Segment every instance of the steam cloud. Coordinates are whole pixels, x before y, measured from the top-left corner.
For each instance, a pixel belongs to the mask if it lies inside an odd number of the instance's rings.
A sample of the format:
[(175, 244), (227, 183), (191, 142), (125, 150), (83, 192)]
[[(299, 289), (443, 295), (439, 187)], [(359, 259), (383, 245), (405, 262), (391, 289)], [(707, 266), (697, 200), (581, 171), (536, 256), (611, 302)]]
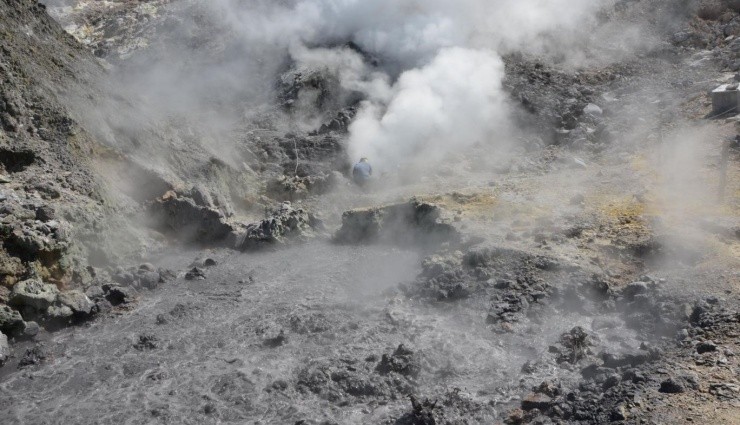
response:
[[(616, 0), (462, 0), (454, 2), (439, 0), (192, 0), (170, 6), (184, 11), (171, 26), (170, 41), (157, 41), (149, 54), (134, 58), (122, 66), (116, 77), (129, 93), (138, 93), (149, 103), (140, 107), (146, 120), (154, 116), (185, 118), (186, 122), (194, 123), (202, 148), (229, 163), (234, 157), (233, 129), (242, 114), (248, 114), (274, 99), (275, 79), (291, 60), (298, 69), (323, 69), (336, 76), (345, 97), (360, 95), (364, 99), (350, 130), (348, 149), (351, 161), (367, 155), (378, 171), (389, 170), (411, 161), (430, 164), (478, 143), (502, 148), (512, 139), (507, 98), (502, 86), (504, 71), (502, 56), (515, 50), (555, 58), (562, 63), (577, 65), (605, 51), (604, 42), (612, 43), (615, 28), (598, 20), (598, 12), (614, 4)], [(120, 119), (110, 127), (137, 132), (142, 123), (108, 114), (108, 121)], [(208, 26), (214, 37), (205, 41), (194, 35)], [(638, 37), (622, 28), (623, 42), (630, 43)], [(315, 121), (307, 124), (315, 129), (320, 123)]]
[[(288, 48), (292, 59), (302, 66), (311, 67), (322, 66), (339, 76), (343, 89), (363, 93), (365, 100), (350, 130), (349, 153), (353, 160), (363, 155), (371, 157), (376, 165), (387, 169), (416, 157), (433, 162), (443, 158), (447, 153), (478, 143), (485, 143), (508, 133), (506, 97), (502, 89), (504, 67), (500, 55), (513, 50), (542, 54), (553, 54), (558, 40), (569, 41), (577, 31), (594, 23), (595, 12), (611, 2), (607, 0), (465, 0), (454, 2), (438, 0), (309, 0), (281, 2), (218, 0), (212, 5), (249, 44), (262, 43)], [(379, 59), (379, 67), (369, 63), (356, 51), (345, 47), (327, 48), (332, 45), (344, 46), (349, 40), (365, 52)]]

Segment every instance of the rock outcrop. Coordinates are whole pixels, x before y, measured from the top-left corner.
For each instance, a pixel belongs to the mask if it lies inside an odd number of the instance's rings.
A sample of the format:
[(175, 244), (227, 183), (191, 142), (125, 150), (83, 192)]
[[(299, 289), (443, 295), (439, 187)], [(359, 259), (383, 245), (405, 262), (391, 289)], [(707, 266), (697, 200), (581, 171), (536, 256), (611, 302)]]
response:
[(442, 210), (436, 205), (413, 199), (406, 203), (374, 208), (350, 210), (344, 213), (342, 217), (342, 226), (334, 236), (334, 240), (339, 243), (349, 244), (372, 243), (387, 243), (408, 246), (434, 246), (445, 242), (454, 243), (461, 241), (460, 233), (451, 225), (441, 220)]

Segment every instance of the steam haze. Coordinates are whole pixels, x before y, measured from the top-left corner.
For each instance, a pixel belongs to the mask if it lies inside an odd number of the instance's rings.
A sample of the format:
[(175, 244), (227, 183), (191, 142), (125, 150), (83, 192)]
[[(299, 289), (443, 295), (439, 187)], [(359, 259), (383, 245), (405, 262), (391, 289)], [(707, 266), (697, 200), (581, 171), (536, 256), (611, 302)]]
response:
[[(573, 66), (597, 59), (602, 60), (614, 51), (602, 48), (612, 29), (600, 27), (600, 33), (589, 33), (598, 24), (597, 13), (614, 1), (467, 0), (453, 3), (444, 1), (402, 1), (314, 0), (271, 2), (265, 1), (220, 0), (187, 3), (199, 13), (185, 13), (173, 30), (172, 38), (125, 65), (120, 78), (132, 93), (145, 93), (149, 105), (147, 114), (175, 114), (198, 124), (209, 136), (202, 139), (206, 149), (228, 161), (232, 156), (229, 138), (236, 121), (274, 102), (276, 78), (289, 62), (297, 69), (322, 69), (336, 76), (341, 87), (340, 100), (364, 98), (350, 130), (348, 149), (350, 162), (367, 155), (378, 171), (390, 170), (413, 159), (418, 163), (433, 164), (445, 156), (475, 144), (486, 144), (502, 151), (512, 138), (506, 94), (502, 88), (504, 68), (501, 56), (516, 51), (551, 57)], [(294, 119), (303, 130), (317, 128), (327, 116), (296, 115)], [(193, 35), (196, 27), (207, 27), (222, 35), (204, 41)], [(207, 49), (193, 47), (203, 42), (210, 44)], [(623, 37), (628, 42), (636, 37)]]

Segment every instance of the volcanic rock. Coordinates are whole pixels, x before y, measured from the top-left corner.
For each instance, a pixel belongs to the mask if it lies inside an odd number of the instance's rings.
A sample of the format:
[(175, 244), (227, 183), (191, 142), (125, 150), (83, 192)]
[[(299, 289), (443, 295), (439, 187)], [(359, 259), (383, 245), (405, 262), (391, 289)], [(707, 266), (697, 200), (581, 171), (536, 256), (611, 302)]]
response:
[(185, 279), (188, 280), (203, 280), (207, 277), (206, 276), (203, 270), (197, 267), (193, 267), (192, 269), (185, 274)]
[(442, 211), (438, 206), (420, 201), (413, 198), (410, 202), (377, 208), (351, 210), (344, 213), (342, 217), (342, 226), (334, 237), (335, 242), (351, 244), (380, 242), (404, 245), (435, 245), (445, 242), (459, 242), (461, 237), (458, 231), (451, 225), (443, 222), (440, 218)]
[(57, 298), (58, 302), (62, 305), (70, 308), (73, 313), (87, 316), (87, 315), (91, 314), (94, 303), (85, 294), (78, 290), (73, 290), (60, 293)]
[(0, 333), (0, 366), (4, 365), (10, 354), (10, 348), (6, 334)]
[(245, 230), (232, 232), (233, 245), (236, 249), (247, 250), (254, 250), (266, 245), (283, 244), (293, 240), (304, 240), (313, 236), (313, 229), (317, 224), (314, 217), (302, 208), (294, 208), (290, 202), (285, 202), (269, 213), (269, 217), (260, 222), (247, 225)]
[(29, 306), (41, 311), (47, 309), (56, 299), (59, 292), (56, 286), (44, 283), (40, 280), (36, 279), (28, 279), (14, 285), (10, 301), (12, 305), (21, 306)]
[(47, 357), (47, 354), (43, 347), (37, 345), (33, 347), (28, 349), (27, 349), (18, 364), (18, 368), (21, 369), (32, 365), (36, 365), (41, 363), (45, 361)]
[(135, 293), (133, 289), (119, 286), (110, 286), (107, 290), (105, 298), (109, 301), (111, 305), (116, 306), (122, 304), (130, 303), (133, 299)]
[(180, 195), (173, 191), (169, 191), (151, 205), (150, 210), (157, 226), (165, 232), (187, 242), (209, 243), (221, 241), (234, 229), (225, 222), (223, 214), (216, 209), (198, 205), (193, 199)]
[(23, 319), (20, 313), (14, 309), (9, 306), (5, 305), (0, 305), (0, 331), (7, 334), (12, 336), (19, 332), (23, 330)]
[(158, 347), (158, 343), (159, 341), (157, 337), (153, 335), (149, 334), (143, 334), (139, 336), (137, 342), (133, 346), (136, 350), (141, 351), (154, 349)]
[(544, 394), (540, 393), (533, 393), (526, 397), (522, 400), (521, 405), (522, 409), (526, 411), (534, 409), (538, 409), (542, 411), (546, 410), (552, 406), (553, 402), (552, 398)]
[(669, 378), (661, 382), (660, 386), (659, 391), (663, 393), (683, 393), (685, 390), (684, 386), (677, 380), (673, 378)]
[(717, 345), (710, 341), (700, 342), (696, 347), (697, 353), (702, 354), (709, 352), (713, 352), (717, 351)]
[(383, 354), (380, 362), (376, 367), (377, 372), (384, 375), (393, 372), (406, 376), (415, 377), (419, 374), (421, 367), (413, 351), (409, 350), (401, 343), (391, 355)]

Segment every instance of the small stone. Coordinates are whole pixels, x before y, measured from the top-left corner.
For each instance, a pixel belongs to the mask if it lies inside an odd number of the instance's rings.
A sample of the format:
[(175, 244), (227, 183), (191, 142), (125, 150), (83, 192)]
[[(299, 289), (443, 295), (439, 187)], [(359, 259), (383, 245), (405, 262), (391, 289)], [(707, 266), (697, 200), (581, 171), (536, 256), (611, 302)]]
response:
[(682, 329), (676, 332), (676, 339), (679, 341), (683, 341), (691, 337), (688, 330), (686, 329)]
[(47, 205), (43, 205), (36, 209), (36, 219), (45, 222), (56, 219), (56, 213), (53, 207)]
[(537, 409), (544, 411), (551, 407), (553, 403), (551, 397), (544, 394), (533, 393), (523, 399), (521, 403), (521, 408), (526, 411)]
[(629, 299), (633, 299), (636, 295), (648, 293), (648, 287), (646, 283), (638, 281), (639, 282), (633, 282), (627, 285), (622, 291), (623, 295)]
[(36, 365), (41, 363), (46, 360), (46, 353), (41, 346), (36, 346), (26, 350), (26, 351), (21, 359), (18, 364), (18, 368), (21, 369), (32, 365)]
[(288, 339), (283, 330), (280, 330), (279, 334), (274, 337), (266, 338), (263, 343), (266, 347), (275, 348), (283, 345), (287, 343), (287, 339)]
[(140, 270), (137, 276), (141, 286), (150, 289), (155, 289), (158, 285), (160, 281), (160, 274), (155, 271), (146, 271)]
[(672, 378), (670, 378), (663, 381), (660, 386), (659, 392), (672, 394), (685, 392), (684, 386), (677, 381)]
[(206, 278), (205, 273), (201, 269), (197, 267), (193, 267), (191, 270), (186, 273), (185, 278), (185, 279), (190, 280), (203, 280)]
[(158, 270), (150, 263), (144, 263), (139, 266), (139, 270), (142, 271), (152, 272), (156, 272)]
[(30, 338), (36, 336), (40, 331), (40, 327), (36, 322), (32, 321), (29, 321), (24, 323), (23, 335)]
[(594, 117), (599, 117), (603, 115), (603, 110), (598, 105), (591, 103), (590, 103), (584, 107), (583, 112), (585, 114)]
[(149, 334), (143, 334), (138, 336), (138, 340), (133, 346), (137, 351), (149, 350), (154, 349), (158, 347), (158, 339), (156, 336)]
[(134, 297), (134, 289), (118, 286), (109, 287), (105, 298), (109, 301), (112, 306), (115, 306), (128, 303), (132, 301)]
[(627, 411), (624, 405), (620, 404), (613, 409), (610, 414), (610, 419), (613, 421), (622, 421), (626, 419), (627, 417)]
[(61, 320), (63, 321), (72, 317), (73, 313), (72, 309), (69, 306), (56, 304), (49, 307), (46, 312), (46, 316), (50, 319), (55, 320)]
[(697, 353), (702, 354), (709, 352), (713, 352), (717, 351), (717, 345), (710, 341), (700, 342), (696, 347)]
[(580, 194), (577, 194), (570, 199), (570, 204), (573, 205), (580, 205), (584, 203), (585, 199), (584, 195)]

